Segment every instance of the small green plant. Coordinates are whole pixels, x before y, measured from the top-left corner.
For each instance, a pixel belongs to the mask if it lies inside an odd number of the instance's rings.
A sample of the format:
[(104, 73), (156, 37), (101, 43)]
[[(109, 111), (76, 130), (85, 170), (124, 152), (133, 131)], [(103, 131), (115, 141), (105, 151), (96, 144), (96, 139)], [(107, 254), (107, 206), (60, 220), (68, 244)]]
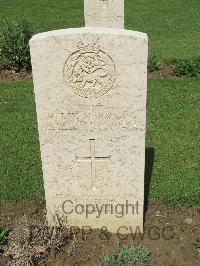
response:
[(127, 245), (122, 245), (118, 243), (116, 249), (110, 254), (103, 254), (100, 258), (98, 264), (100, 266), (148, 266), (149, 264), (149, 259), (150, 253), (147, 248), (143, 246)]
[(6, 69), (11, 69), (16, 71), (27, 70), (27, 71), (31, 69), (29, 42), (30, 38), (33, 36), (34, 32), (33, 28), (30, 22), (26, 17), (22, 19), (14, 20), (7, 19), (3, 22), (1, 31), (0, 36), (0, 67)]
[(182, 77), (180, 76), (195, 77), (200, 76), (200, 57), (190, 60), (184, 60), (176, 64), (174, 68), (173, 67), (173, 71), (175, 75), (175, 76)]
[(4, 249), (6, 244), (6, 240), (9, 233), (9, 230), (4, 228), (0, 228), (0, 252), (4, 251)]
[(200, 249), (200, 234), (199, 234), (196, 239), (194, 243), (194, 244), (197, 249)]
[(149, 72), (153, 72), (153, 71), (162, 69), (163, 64), (162, 60), (158, 59), (159, 58), (155, 55), (154, 55), (149, 59), (148, 64), (148, 70)]

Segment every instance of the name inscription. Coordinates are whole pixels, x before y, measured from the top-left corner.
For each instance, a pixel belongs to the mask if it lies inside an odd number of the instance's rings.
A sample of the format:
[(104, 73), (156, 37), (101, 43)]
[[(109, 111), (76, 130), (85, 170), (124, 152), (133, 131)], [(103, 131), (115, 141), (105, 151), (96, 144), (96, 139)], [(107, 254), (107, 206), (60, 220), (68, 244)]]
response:
[(50, 113), (47, 118), (42, 127), (44, 131), (59, 131), (63, 132), (67, 131), (88, 132), (98, 132), (98, 133), (111, 131), (116, 128), (128, 131), (135, 129), (137, 130), (141, 130), (138, 125), (136, 120), (136, 116), (134, 112), (125, 111), (121, 113), (108, 112), (104, 113), (103, 112), (97, 113), (92, 112), (88, 111), (89, 112), (82, 112), (78, 113), (70, 112), (64, 112)]

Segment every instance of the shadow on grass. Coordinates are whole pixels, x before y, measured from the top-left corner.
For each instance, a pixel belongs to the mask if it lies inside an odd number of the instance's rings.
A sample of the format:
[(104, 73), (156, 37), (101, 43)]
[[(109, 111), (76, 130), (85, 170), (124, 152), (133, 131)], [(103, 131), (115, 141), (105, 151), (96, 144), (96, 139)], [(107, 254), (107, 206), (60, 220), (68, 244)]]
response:
[(153, 167), (154, 162), (155, 152), (153, 148), (146, 148), (145, 151), (145, 172), (144, 189), (144, 217), (145, 217), (147, 212), (149, 200), (149, 195), (151, 179)]

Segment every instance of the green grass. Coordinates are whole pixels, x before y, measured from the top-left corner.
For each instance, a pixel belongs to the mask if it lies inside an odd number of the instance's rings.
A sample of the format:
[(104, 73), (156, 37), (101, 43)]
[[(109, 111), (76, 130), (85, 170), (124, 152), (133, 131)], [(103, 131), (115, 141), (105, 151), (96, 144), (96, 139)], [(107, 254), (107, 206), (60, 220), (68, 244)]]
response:
[(84, 15), (83, 11), (84, 5), (83, 6), (84, 0), (62, 0), (58, 1), (50, 0), (31, 0), (33, 1), (25, 0), (9, 0), (9, 4), (7, 0), (0, 0), (0, 20), (7, 18), (12, 18), (10, 17), (18, 18), (24, 16), (28, 16), (39, 31), (44, 31), (63, 28), (84, 26)]
[[(176, 58), (181, 59), (185, 59), (195, 57), (199, 55), (200, 43), (200, 32), (199, 34), (200, 22), (199, 16), (200, 10), (200, 0), (194, 0), (125, 0), (125, 22), (126, 28), (147, 32), (150, 40), (150, 55), (155, 54), (164, 58), (171, 60)], [(78, 27), (84, 25), (83, 6), (83, 0), (62, 0), (58, 1), (50, 0), (8, 0), (0, 0), (0, 26), (1, 24), (1, 20), (8, 17), (21, 17), (25, 15), (29, 17), (40, 32), (55, 29), (71, 27)]]
[(0, 82), (0, 125), (1, 123), (0, 132), (1, 139), (0, 146), (0, 160), (1, 164), (0, 171), (0, 200), (38, 199), (39, 200), (43, 198), (42, 173), (39, 152), (38, 135), (35, 111), (34, 97), (32, 89), (32, 82)]
[(200, 184), (200, 136), (199, 132), (200, 122), (200, 105), (199, 82), (199, 78), (184, 78), (180, 79), (174, 78), (149, 79), (148, 102), (147, 125), (147, 141), (146, 146), (154, 148), (155, 158), (153, 169), (150, 193), (152, 198), (160, 198), (164, 203), (169, 203), (174, 205), (179, 203), (200, 204), (200, 192), (199, 188)]
[[(151, 198), (159, 198), (162, 202), (174, 205), (180, 203), (199, 204), (200, 194), (199, 186), (200, 164), (200, 150), (199, 146), (200, 140), (199, 128), (200, 122), (200, 105), (199, 82), (199, 78), (156, 78), (149, 80), (148, 87), (148, 113), (147, 138), (146, 147), (153, 148), (155, 155), (151, 182), (150, 187), (150, 194)], [(41, 200), (44, 195), (42, 183), (42, 173), (39, 152), (38, 136), (33, 92), (31, 81), (15, 82), (6, 82), (0, 81), (0, 134), (1, 138), (0, 147), (0, 200), (29, 199)]]
[(200, 34), (199, 30), (200, 26), (200, 21), (199, 17), (200, 9), (200, 1), (198, 0), (125, 0), (126, 4), (126, 28), (133, 28), (137, 30), (147, 32), (149, 36), (150, 55), (154, 54), (170, 60), (177, 58), (190, 58), (199, 56), (200, 42)]

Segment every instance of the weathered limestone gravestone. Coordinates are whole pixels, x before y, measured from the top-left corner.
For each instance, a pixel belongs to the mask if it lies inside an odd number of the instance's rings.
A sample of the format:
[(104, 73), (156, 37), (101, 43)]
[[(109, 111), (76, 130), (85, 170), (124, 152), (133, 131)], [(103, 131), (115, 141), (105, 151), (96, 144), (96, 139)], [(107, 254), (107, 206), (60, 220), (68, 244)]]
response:
[[(30, 42), (37, 114), (47, 211), (47, 219), (50, 225), (56, 223), (55, 217), (64, 215), (71, 226), (89, 226), (93, 228), (105, 227), (112, 232), (119, 232), (123, 229), (140, 227), (142, 232), (143, 224), (144, 181), (145, 151), (146, 102), (147, 84), (147, 35), (143, 33), (108, 27), (122, 27), (124, 0), (85, 0), (86, 20), (86, 25), (95, 26), (76, 29), (68, 29), (42, 33), (33, 37)], [(107, 18), (112, 5), (112, 17)], [(100, 16), (94, 18), (96, 10)], [(96, 27), (104, 25), (109, 28)]]

